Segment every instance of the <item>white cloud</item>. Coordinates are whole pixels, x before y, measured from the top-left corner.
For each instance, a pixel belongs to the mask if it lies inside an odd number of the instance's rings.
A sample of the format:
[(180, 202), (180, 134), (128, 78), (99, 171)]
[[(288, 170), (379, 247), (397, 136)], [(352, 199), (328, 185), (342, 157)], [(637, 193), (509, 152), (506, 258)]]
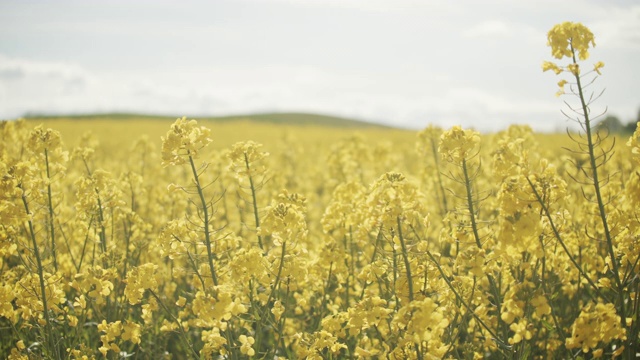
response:
[(387, 0), (244, 0), (245, 2), (264, 3), (280, 3), (299, 6), (311, 7), (334, 8), (341, 8), (377, 12), (396, 12), (410, 10), (429, 10), (437, 12), (445, 12), (459, 8), (460, 5), (450, 1), (444, 0), (395, 0), (391, 1)]
[(76, 80), (88, 78), (88, 74), (85, 70), (78, 66), (70, 64), (45, 62), (11, 58), (0, 54), (0, 79), (7, 80), (13, 80), (33, 76), (40, 76), (48, 78), (58, 78), (68, 80)]
[(28, 111), (43, 111), (47, 109), (55, 109), (61, 104), (71, 101), (71, 105), (75, 104), (74, 100), (81, 96), (95, 79), (85, 70), (77, 66), (69, 64), (32, 61), (12, 58), (0, 55), (0, 99), (1, 117), (17, 117)]
[(629, 8), (614, 8), (604, 10), (606, 15), (593, 23), (590, 28), (596, 35), (596, 45), (605, 48), (612, 48), (616, 47), (621, 49), (636, 50), (640, 50), (640, 5)]
[[(441, 126), (449, 126), (456, 123), (486, 131), (496, 131), (504, 128), (514, 121), (531, 123), (536, 130), (551, 131), (557, 126), (552, 123), (558, 107), (551, 95), (548, 102), (515, 98), (516, 94), (499, 94), (487, 89), (451, 84), (449, 76), (438, 70), (429, 73), (382, 76), (332, 71), (322, 68), (303, 66), (276, 66), (248, 69), (242, 66), (219, 68), (214, 72), (169, 72), (160, 77), (149, 77), (140, 74), (116, 73), (97, 75), (75, 65), (28, 61), (0, 56), (0, 108), (4, 110), (0, 116), (12, 118), (28, 113), (79, 113), (125, 111), (182, 116), (222, 115), (278, 111), (318, 112), (380, 122), (415, 129), (434, 123)], [(548, 118), (550, 122), (535, 122), (535, 118)]]
[(513, 35), (513, 31), (509, 25), (504, 22), (496, 20), (491, 20), (482, 22), (468, 29), (463, 32), (463, 36), (471, 38), (500, 38), (509, 37)]
[[(587, 0), (513, 2), (505, 0), (476, 1), (366, 0), (234, 0), (210, 2), (199, 1), (188, 9), (171, 2), (135, 4), (120, 0), (87, 4), (62, 0), (58, 4), (39, 3), (28, 7), (15, 0), (0, 17), (0, 42), (9, 56), (0, 56), (0, 118), (14, 118), (27, 112), (62, 113), (128, 111), (194, 116), (270, 111), (306, 111), (342, 115), (418, 128), (432, 121), (445, 127), (455, 123), (495, 131), (514, 121), (526, 121), (538, 130), (553, 130), (561, 120), (562, 101), (553, 97), (558, 78), (540, 72), (540, 63), (550, 57), (544, 33), (555, 23), (567, 20), (582, 21), (593, 29), (598, 46), (593, 52), (594, 60), (604, 60), (608, 99), (603, 99), (624, 121), (637, 114), (634, 75), (639, 70), (633, 61), (640, 37), (640, 6), (614, 5)], [(18, 27), (28, 15), (34, 25), (28, 28)]]

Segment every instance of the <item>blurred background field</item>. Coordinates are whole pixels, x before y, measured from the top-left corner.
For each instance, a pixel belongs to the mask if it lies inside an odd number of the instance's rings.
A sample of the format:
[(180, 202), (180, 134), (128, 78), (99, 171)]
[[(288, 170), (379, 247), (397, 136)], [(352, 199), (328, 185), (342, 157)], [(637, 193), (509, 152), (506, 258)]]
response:
[[(237, 142), (251, 140), (263, 144), (267, 150), (274, 147), (284, 139), (294, 140), (296, 144), (308, 150), (327, 147), (335, 142), (354, 136), (361, 136), (364, 142), (373, 145), (384, 143), (408, 150), (414, 147), (418, 131), (398, 128), (345, 118), (312, 114), (295, 113), (285, 114), (259, 114), (238, 116), (194, 118), (198, 123), (211, 129), (211, 149), (225, 149)], [(63, 140), (68, 147), (76, 146), (84, 134), (91, 133), (103, 146), (111, 151), (119, 149), (125, 152), (130, 150), (131, 145), (137, 140), (146, 135), (160, 150), (161, 138), (176, 119), (175, 117), (131, 114), (101, 114), (97, 115), (60, 116), (31, 117), (26, 119), (32, 127), (42, 123), (45, 128), (49, 127), (60, 132)], [(533, 134), (541, 145), (541, 150), (551, 156), (564, 147), (571, 145), (566, 133), (536, 133)], [(622, 133), (616, 136), (626, 141), (630, 134)], [(488, 145), (491, 134), (485, 134), (489, 136)]]
[[(414, 141), (415, 131), (404, 130), (353, 120), (334, 117), (308, 114), (261, 114), (255, 115), (209, 118), (196, 118), (199, 123), (212, 129), (211, 137), (213, 141), (212, 148), (225, 148), (239, 141), (252, 140), (266, 145), (278, 141), (287, 136), (295, 136), (299, 143), (309, 146), (334, 142), (338, 138), (347, 136), (354, 133), (366, 134), (367, 138), (384, 139), (394, 142)], [(161, 138), (176, 119), (175, 117), (138, 115), (132, 114), (109, 114), (98, 115), (27, 118), (34, 126), (40, 124), (60, 131), (67, 145), (74, 145), (74, 139), (80, 139), (86, 132), (91, 132), (104, 144), (110, 148), (114, 146), (126, 146), (144, 134), (159, 147)]]

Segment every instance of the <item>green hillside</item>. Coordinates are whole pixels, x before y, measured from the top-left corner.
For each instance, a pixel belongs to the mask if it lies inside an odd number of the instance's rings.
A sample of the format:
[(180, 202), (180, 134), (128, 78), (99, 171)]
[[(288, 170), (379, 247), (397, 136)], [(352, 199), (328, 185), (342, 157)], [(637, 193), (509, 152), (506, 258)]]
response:
[[(322, 125), (326, 126), (350, 128), (367, 127), (388, 128), (389, 126), (381, 125), (359, 120), (333, 116), (317, 114), (301, 113), (264, 113), (262, 114), (256, 114), (238, 115), (215, 117), (188, 117), (200, 120), (228, 122), (239, 121), (250, 121), (294, 125)], [(138, 120), (149, 120), (174, 121), (178, 116), (151, 115), (127, 113), (107, 113), (105, 114), (58, 115), (54, 116), (42, 115), (27, 116), (26, 119), (33, 120), (105, 120), (123, 121)]]

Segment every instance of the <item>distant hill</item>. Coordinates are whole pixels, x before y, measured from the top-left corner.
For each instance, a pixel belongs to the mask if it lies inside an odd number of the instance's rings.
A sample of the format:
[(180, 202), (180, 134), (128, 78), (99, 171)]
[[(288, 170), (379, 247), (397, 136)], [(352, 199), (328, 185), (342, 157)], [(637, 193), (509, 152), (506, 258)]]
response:
[[(270, 123), (294, 125), (317, 125), (335, 127), (354, 128), (363, 127), (390, 128), (392, 127), (364, 121), (327, 115), (303, 113), (266, 113), (262, 114), (253, 114), (215, 117), (187, 117), (193, 118), (199, 121), (220, 121), (224, 122), (243, 121), (269, 122)], [(138, 120), (142, 119), (151, 120), (173, 121), (178, 117), (174, 116), (152, 115), (127, 113), (107, 113), (103, 114), (58, 115), (28, 115), (24, 118), (31, 120), (54, 120), (58, 119), (73, 120), (112, 120), (117, 121)]]

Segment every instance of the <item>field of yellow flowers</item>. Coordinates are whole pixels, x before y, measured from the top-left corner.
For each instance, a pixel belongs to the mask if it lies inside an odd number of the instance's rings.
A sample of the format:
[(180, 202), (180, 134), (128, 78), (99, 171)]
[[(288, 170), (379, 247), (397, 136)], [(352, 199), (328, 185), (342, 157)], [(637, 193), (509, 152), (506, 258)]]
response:
[(0, 126), (0, 357), (12, 359), (200, 359), (370, 359), (428, 359), (635, 358), (639, 340), (640, 270), (640, 129), (628, 139), (593, 130), (581, 80), (600, 73), (602, 62), (585, 72), (578, 64), (586, 59), (594, 36), (580, 24), (562, 23), (548, 33), (554, 58), (569, 58), (568, 66), (547, 62), (542, 68), (573, 79), (560, 81), (561, 93), (567, 85), (579, 101), (574, 114), (583, 131), (562, 135), (535, 135), (528, 126), (513, 126), (499, 133), (482, 135), (472, 129), (428, 127), (419, 133), (376, 128), (341, 130), (327, 127), (236, 123), (208, 123), (180, 118), (173, 123), (136, 121), (115, 123), (4, 121)]

